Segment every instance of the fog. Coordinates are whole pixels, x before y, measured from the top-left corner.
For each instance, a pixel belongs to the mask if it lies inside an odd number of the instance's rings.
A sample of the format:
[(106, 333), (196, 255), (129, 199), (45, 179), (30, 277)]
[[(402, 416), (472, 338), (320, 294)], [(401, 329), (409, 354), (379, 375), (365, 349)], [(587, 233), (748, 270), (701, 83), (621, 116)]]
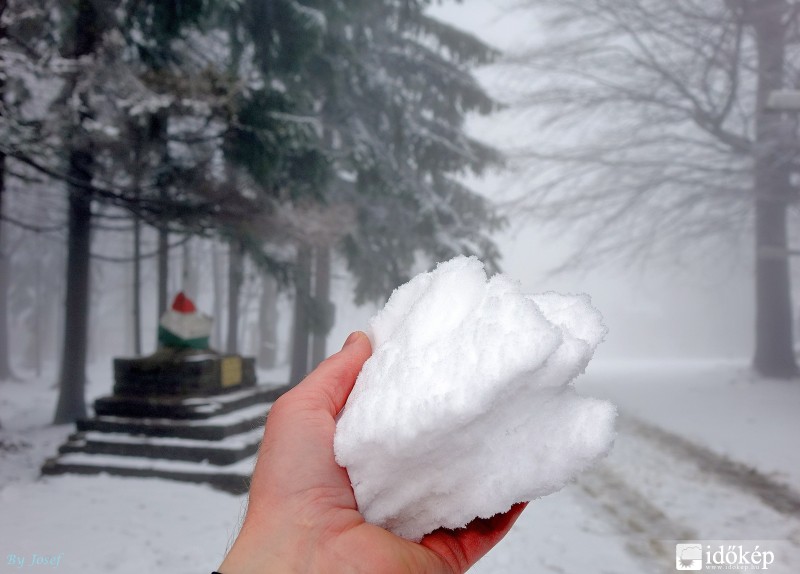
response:
[[(746, 244), (743, 252), (731, 252), (729, 245), (717, 244), (718, 250), (687, 257), (685, 253), (670, 261), (669, 255), (650, 262), (633, 266), (602, 260), (589, 270), (552, 273), (584, 240), (577, 231), (542, 229), (541, 221), (518, 215), (513, 208), (507, 210), (510, 226), (496, 237), (503, 256), (503, 270), (519, 280), (532, 292), (551, 290), (588, 293), (605, 316), (609, 329), (608, 339), (598, 350), (598, 359), (644, 358), (747, 358), (752, 353), (754, 320), (752, 250)], [(462, 3), (445, 3), (434, 8), (432, 13), (477, 35), (501, 50), (519, 51), (534, 42), (543, 25), (516, 1), (486, 3), (479, 0), (468, 0)], [(485, 117), (472, 117), (470, 131), (500, 146), (509, 141), (526, 142), (552, 137), (548, 134), (537, 135), (535, 122), (520, 112)], [(492, 174), (472, 184), (485, 195), (501, 202), (508, 200), (508, 188), (523, 186), (525, 175), (511, 166), (506, 172)], [(505, 91), (518, 89), (520, 79), (492, 66), (478, 70), (478, 76), (494, 95), (502, 98)]]

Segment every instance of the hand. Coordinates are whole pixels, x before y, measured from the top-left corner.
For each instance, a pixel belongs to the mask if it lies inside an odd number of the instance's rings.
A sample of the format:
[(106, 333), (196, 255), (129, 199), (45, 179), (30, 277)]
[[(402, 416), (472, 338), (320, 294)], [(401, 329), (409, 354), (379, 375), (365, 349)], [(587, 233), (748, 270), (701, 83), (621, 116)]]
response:
[(509, 512), (487, 519), (477, 519), (464, 528), (456, 530), (437, 530), (415, 544), (365, 521), (358, 510), (347, 472), (335, 463), (333, 448), (335, 417), (344, 405), (362, 365), (371, 354), (370, 341), (364, 333), (351, 334), (341, 351), (327, 359), (302, 382), (275, 402), (270, 411), (252, 480), (246, 517), (235, 543), (219, 569), (222, 574), (329, 573), (393, 574), (398, 573), (462, 574), (503, 538), (525, 506), (517, 504)]

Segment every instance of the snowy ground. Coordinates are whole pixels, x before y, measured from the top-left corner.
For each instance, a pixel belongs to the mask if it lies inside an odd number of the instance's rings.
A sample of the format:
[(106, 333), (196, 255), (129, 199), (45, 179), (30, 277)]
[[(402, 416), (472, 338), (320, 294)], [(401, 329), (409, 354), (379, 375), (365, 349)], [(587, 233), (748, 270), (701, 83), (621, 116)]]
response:
[[(753, 380), (741, 365), (726, 363), (597, 364), (593, 364), (578, 386), (582, 392), (607, 397), (619, 404), (622, 414), (619, 436), (612, 455), (600, 467), (561, 492), (531, 504), (509, 536), (472, 571), (480, 573), (603, 573), (675, 572), (675, 540), (736, 541), (776, 553), (770, 572), (795, 573), (800, 570), (800, 454), (795, 444), (800, 433), (800, 384)], [(244, 500), (206, 487), (165, 481), (107, 477), (37, 477), (43, 458), (52, 455), (71, 427), (49, 427), (56, 395), (44, 376), (41, 380), (2, 383), (0, 393), (0, 573), (21, 570), (8, 564), (9, 554), (26, 557), (28, 569), (31, 555), (60, 556), (59, 571), (93, 573), (160, 571), (176, 574), (209, 571), (217, 566), (238, 523)], [(91, 371), (90, 396), (97, 396), (110, 390), (110, 369), (101, 365)]]

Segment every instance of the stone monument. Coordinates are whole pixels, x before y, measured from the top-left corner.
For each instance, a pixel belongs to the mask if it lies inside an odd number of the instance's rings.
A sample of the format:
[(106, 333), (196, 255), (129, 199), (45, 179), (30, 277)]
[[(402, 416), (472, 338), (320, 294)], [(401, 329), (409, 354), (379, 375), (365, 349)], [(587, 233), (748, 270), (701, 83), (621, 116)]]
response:
[(178, 293), (171, 308), (161, 317), (158, 331), (159, 349), (149, 357), (115, 358), (113, 394), (94, 401), (94, 417), (76, 422), (77, 430), (59, 450), (59, 455), (47, 461), (41, 470), (45, 474), (77, 473), (90, 474), (103, 472), (128, 476), (148, 476), (208, 483), (233, 492), (246, 492), (252, 465), (251, 457), (257, 450), (266, 414), (271, 404), (288, 387), (257, 385), (254, 358), (216, 352), (208, 344), (213, 319), (197, 310), (193, 302), (182, 293)]

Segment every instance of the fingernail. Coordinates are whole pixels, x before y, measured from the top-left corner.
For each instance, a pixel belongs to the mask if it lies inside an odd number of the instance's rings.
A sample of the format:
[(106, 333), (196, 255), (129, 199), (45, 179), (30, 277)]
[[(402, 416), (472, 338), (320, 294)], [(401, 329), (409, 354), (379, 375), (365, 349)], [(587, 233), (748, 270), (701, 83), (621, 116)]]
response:
[(359, 339), (362, 334), (362, 332), (358, 331), (351, 333), (346, 340), (342, 348), (344, 348), (343, 349), (352, 344)]

